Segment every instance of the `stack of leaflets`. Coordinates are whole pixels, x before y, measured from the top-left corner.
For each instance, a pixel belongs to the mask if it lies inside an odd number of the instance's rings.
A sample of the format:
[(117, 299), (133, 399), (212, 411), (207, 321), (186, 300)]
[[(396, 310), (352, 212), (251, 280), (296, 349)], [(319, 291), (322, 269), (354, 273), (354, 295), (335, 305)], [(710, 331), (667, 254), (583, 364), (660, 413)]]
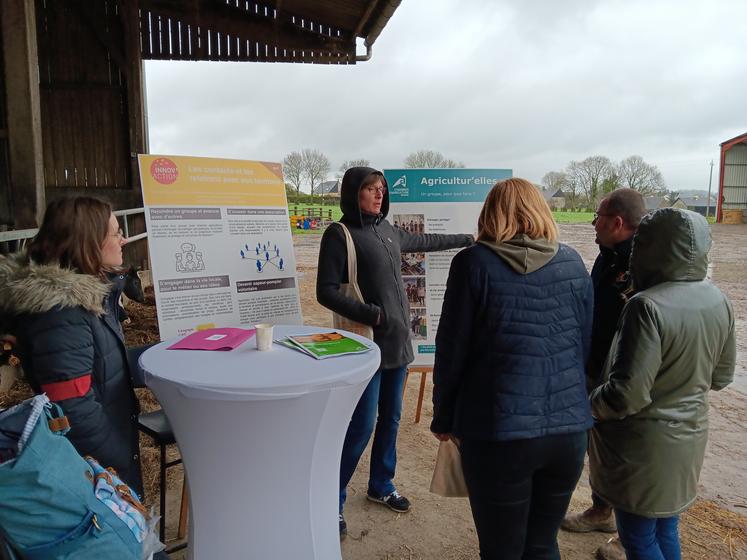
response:
[(348, 337), (336, 331), (319, 333), (307, 335), (294, 335), (274, 341), (284, 346), (301, 352), (317, 359), (324, 359), (344, 355), (364, 353), (370, 351), (371, 347), (357, 340)]

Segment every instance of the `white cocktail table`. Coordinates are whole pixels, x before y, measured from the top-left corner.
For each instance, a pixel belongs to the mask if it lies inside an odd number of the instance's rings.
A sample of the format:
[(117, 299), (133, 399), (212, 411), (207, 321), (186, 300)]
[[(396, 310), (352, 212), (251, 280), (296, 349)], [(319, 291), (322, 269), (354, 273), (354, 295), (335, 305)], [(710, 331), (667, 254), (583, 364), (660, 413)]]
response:
[[(341, 451), (348, 424), (360, 396), (380, 364), (380, 351), (374, 343), (351, 333), (344, 333), (374, 347), (369, 353), (318, 360), (274, 343), (271, 351), (258, 352), (253, 338), (230, 352), (170, 350), (166, 349), (178, 339), (167, 341), (148, 349), (140, 358), (147, 385), (156, 395), (168, 417), (180, 449), (188, 479), (190, 498), (189, 558), (201, 560), (231, 559), (333, 560), (341, 558), (338, 525), (339, 475)], [(275, 326), (274, 339), (289, 335), (329, 331), (323, 328), (300, 326)]]

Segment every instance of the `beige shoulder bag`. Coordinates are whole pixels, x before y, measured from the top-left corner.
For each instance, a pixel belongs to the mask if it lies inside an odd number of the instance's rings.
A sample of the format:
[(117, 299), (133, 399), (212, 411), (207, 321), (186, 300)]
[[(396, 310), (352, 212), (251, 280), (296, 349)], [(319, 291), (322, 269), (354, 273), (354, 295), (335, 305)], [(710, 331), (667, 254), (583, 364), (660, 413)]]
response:
[[(347, 255), (348, 283), (341, 284), (340, 289), (341, 293), (345, 296), (359, 301), (365, 303), (361, 292), (357, 282), (357, 257), (355, 247), (349, 231), (344, 224), (337, 222), (344, 232), (346, 239)], [(355, 333), (367, 338), (373, 340), (373, 327), (352, 320), (336, 313), (333, 313), (333, 323), (334, 327)]]

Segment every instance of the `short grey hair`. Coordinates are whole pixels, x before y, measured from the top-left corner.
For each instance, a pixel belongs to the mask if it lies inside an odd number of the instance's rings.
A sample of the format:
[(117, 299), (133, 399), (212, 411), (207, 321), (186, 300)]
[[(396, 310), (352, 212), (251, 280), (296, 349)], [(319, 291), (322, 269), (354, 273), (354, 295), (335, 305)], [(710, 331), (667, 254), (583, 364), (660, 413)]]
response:
[(612, 192), (604, 199), (606, 202), (606, 213), (619, 216), (621, 217), (626, 225), (636, 230), (642, 219), (647, 213), (644, 199), (640, 192), (630, 188), (620, 188)]

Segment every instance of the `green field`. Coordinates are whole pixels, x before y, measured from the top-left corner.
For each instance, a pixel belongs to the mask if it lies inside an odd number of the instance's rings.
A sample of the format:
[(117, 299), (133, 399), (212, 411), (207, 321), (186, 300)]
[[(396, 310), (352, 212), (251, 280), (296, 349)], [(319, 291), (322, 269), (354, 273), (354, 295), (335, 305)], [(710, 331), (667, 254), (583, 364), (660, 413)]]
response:
[(557, 223), (571, 224), (582, 223), (591, 224), (594, 217), (594, 212), (588, 212), (554, 211), (553, 215)]
[[(557, 211), (552, 214), (558, 223), (570, 224), (579, 223), (591, 224), (593, 217), (593, 212), (583, 212)], [(333, 206), (329, 205), (321, 206), (317, 204), (291, 204), (289, 207), (289, 214), (293, 215), (294, 209), (298, 210), (299, 214), (304, 214), (310, 208), (314, 209), (323, 208), (324, 215), (326, 216), (328, 209), (332, 209), (332, 219), (335, 221), (339, 220), (342, 214), (339, 206)], [(318, 233), (318, 230), (298, 230), (294, 228), (293, 233)]]

